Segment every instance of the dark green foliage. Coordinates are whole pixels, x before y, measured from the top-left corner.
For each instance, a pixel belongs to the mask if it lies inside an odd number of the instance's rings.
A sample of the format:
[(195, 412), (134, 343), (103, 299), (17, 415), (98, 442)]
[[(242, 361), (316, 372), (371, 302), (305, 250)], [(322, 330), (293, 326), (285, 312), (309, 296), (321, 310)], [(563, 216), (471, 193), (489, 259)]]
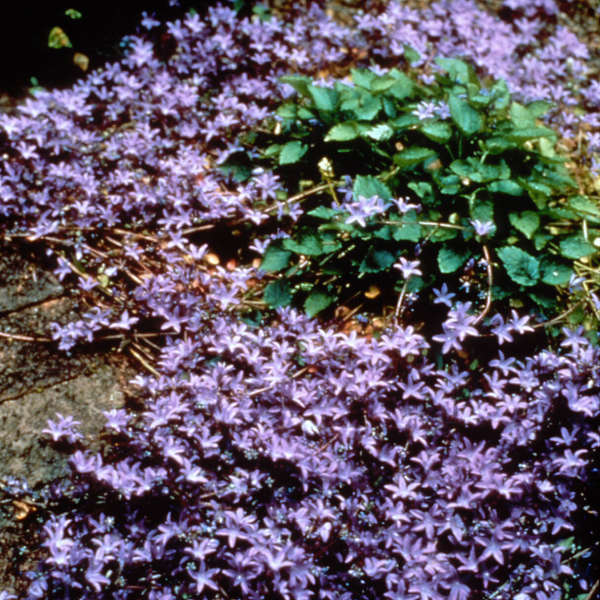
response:
[[(529, 306), (548, 318), (556, 313), (554, 300), (573, 275), (573, 262), (597, 251), (582, 235), (582, 221), (600, 223), (600, 209), (585, 196), (568, 197), (575, 184), (554, 148), (557, 135), (538, 121), (551, 105), (536, 101), (525, 106), (512, 100), (504, 80), (484, 88), (469, 65), (458, 59), (437, 59), (442, 71), (431, 86), (424, 86), (395, 68), (382, 76), (365, 69), (351, 70), (352, 83), (338, 81), (331, 87), (320, 86), (307, 77), (295, 75), (281, 78), (298, 92), (296, 98), (279, 106), (277, 132), (264, 141), (263, 164), (277, 169), (291, 194), (323, 179), (331, 188), (308, 197), (306, 211), (294, 226), (289, 239), (272, 242), (266, 254), (262, 269), (281, 273), (289, 285), (289, 298), (313, 315), (335, 302), (365, 301), (365, 293), (374, 283), (384, 292), (376, 302), (392, 300), (404, 284), (402, 275), (391, 266), (403, 256), (413, 261), (416, 243), (423, 274), (420, 285), (429, 289), (442, 283), (471, 289), (475, 301), (480, 303), (490, 287), (487, 268), (472, 269), (487, 248), (492, 261), (493, 299), (512, 306)], [(363, 218), (352, 218), (347, 203), (341, 203), (335, 192), (343, 176), (351, 178), (354, 203), (377, 195), (387, 207)], [(403, 211), (392, 202), (398, 198), (422, 207)]]

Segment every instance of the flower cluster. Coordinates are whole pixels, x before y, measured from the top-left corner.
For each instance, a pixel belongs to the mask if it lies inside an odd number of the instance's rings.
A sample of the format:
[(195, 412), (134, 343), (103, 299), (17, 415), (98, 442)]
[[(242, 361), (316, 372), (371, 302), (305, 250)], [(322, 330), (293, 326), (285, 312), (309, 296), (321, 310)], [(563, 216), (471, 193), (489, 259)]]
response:
[[(238, 136), (252, 133), (288, 92), (277, 77), (290, 72), (311, 74), (356, 64), (384, 70), (405, 55), (407, 42), (418, 51), (425, 80), (437, 54), (470, 58), (484, 74), (503, 75), (522, 99), (558, 98), (558, 109), (549, 115), (567, 132), (576, 124), (561, 110), (582, 100), (589, 111), (583, 119), (593, 128), (600, 126), (600, 94), (584, 77), (588, 50), (566, 28), (546, 25), (552, 3), (538, 3), (535, 20), (509, 23), (465, 0), (439, 1), (420, 11), (392, 1), (379, 11), (358, 12), (353, 28), (336, 22), (317, 3), (287, 21), (240, 19), (225, 5), (163, 25), (146, 16), (125, 57), (65, 91), (39, 91), (13, 114), (0, 115), (0, 212), (3, 236), (45, 245), (59, 278), (79, 289), (85, 311), (76, 322), (54, 327), (52, 335), (64, 351), (85, 340), (134, 338), (162, 340), (137, 355), (153, 372), (133, 379), (145, 401), (140, 413), (117, 410), (106, 413), (106, 444), (97, 452), (85, 448), (71, 418), (60, 416), (44, 431), (52, 440), (71, 447), (72, 476), (50, 494), (73, 499), (68, 508), (51, 515), (42, 530), (46, 557), (23, 593), (26, 599), (237, 598), (466, 600), (481, 597), (558, 600), (562, 583), (571, 573), (564, 538), (582, 534), (598, 516), (586, 505), (600, 451), (600, 352), (579, 332), (564, 332), (559, 347), (508, 357), (492, 349), (489, 361), (473, 369), (467, 341), (481, 335), (507, 343), (530, 328), (525, 317), (493, 317), (482, 324), (473, 307), (442, 285), (434, 302), (449, 309), (442, 332), (429, 339), (410, 325), (392, 324), (375, 337), (346, 333), (288, 309), (256, 314), (253, 291), (265, 274), (249, 266), (225, 263), (217, 256), (243, 258), (250, 232), (273, 214), (298, 215), (300, 200), (283, 202), (278, 174), (249, 167), (243, 174), (226, 169), (226, 159), (239, 151)], [(351, 220), (365, 220), (386, 208), (373, 196), (345, 206)], [(417, 260), (398, 264), (407, 281), (420, 272)], [(396, 200), (401, 213), (410, 210), (410, 197)], [(155, 364), (147, 365), (151, 348), (160, 348)], [(250, 246), (260, 254), (265, 242), (258, 238)], [(486, 236), (486, 222), (478, 222), (477, 235)]]
[[(32, 583), (27, 598), (62, 598), (78, 592), (85, 598), (137, 598), (139, 586), (154, 598), (207, 597), (263, 598), (273, 594), (283, 598), (470, 598), (481, 590), (505, 599), (516, 597), (558, 598), (560, 577), (571, 572), (558, 541), (572, 535), (584, 513), (578, 496), (600, 451), (597, 429), (600, 418), (600, 352), (578, 332), (565, 332), (560, 352), (544, 351), (521, 360), (499, 354), (480, 370), (466, 370), (454, 353), (438, 369), (427, 356), (428, 342), (412, 328), (394, 327), (373, 340), (325, 328), (291, 310), (280, 310), (274, 321), (258, 327), (238, 321), (233, 310), (211, 318), (212, 291), (196, 298), (189, 338), (170, 343), (161, 351), (161, 377), (139, 376), (134, 380), (149, 399), (140, 415), (115, 410), (105, 416), (113, 444), (102, 454), (74, 445), (72, 495), (84, 509), (53, 516), (44, 528), (48, 558)], [(447, 325), (458, 347), (473, 326), (465, 305), (450, 309)], [(63, 431), (71, 426), (64, 421), (54, 427)]]

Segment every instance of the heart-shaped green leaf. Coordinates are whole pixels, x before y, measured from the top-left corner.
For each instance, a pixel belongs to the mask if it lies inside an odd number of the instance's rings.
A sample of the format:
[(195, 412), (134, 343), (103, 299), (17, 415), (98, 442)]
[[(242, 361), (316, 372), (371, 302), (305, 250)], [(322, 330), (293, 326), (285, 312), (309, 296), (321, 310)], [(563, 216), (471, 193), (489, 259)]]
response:
[(448, 104), (452, 118), (462, 133), (468, 137), (473, 135), (481, 130), (483, 126), (483, 120), (479, 112), (462, 99), (452, 92), (449, 95)]
[(506, 246), (498, 249), (498, 255), (510, 278), (515, 282), (524, 286), (533, 286), (538, 282), (540, 277), (539, 262), (537, 259), (521, 249), (513, 246)]
[(534, 233), (538, 230), (540, 223), (540, 219), (537, 213), (530, 211), (526, 211), (519, 213), (509, 213), (509, 222), (519, 231), (524, 234), (527, 239), (531, 239)]

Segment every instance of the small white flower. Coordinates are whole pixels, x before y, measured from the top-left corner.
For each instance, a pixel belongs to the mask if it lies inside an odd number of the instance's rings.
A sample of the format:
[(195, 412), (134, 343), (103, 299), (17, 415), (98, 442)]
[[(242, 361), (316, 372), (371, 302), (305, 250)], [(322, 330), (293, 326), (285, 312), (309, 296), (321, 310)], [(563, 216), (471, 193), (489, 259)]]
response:
[(487, 221), (483, 222), (477, 219), (470, 221), (475, 230), (476, 234), (483, 237), (488, 235), (495, 227), (494, 223), (491, 221)]
[(400, 257), (399, 262), (395, 263), (393, 266), (399, 270), (400, 270), (404, 278), (407, 280), (414, 275), (422, 275), (420, 268), (419, 270), (420, 263), (418, 260), (410, 261), (403, 257)]

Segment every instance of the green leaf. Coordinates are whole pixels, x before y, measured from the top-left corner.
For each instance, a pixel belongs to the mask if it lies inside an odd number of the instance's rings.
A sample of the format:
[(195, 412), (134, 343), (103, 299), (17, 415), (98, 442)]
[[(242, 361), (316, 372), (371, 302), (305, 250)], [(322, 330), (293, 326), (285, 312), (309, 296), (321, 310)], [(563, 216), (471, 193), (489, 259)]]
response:
[(538, 144), (541, 155), (549, 161), (554, 162), (558, 162), (562, 163), (565, 159), (562, 157), (557, 155), (554, 146), (555, 141), (547, 138), (540, 138)]
[(392, 234), (393, 238), (397, 241), (410, 241), (416, 243), (421, 239), (422, 235), (422, 230), (421, 226), (417, 223), (406, 223), (395, 227)]
[(462, 133), (468, 137), (480, 131), (483, 126), (483, 119), (477, 110), (472, 107), (464, 100), (460, 98), (455, 94), (451, 92), (449, 95), (448, 104), (452, 118)]
[(375, 80), (377, 76), (374, 72), (367, 69), (351, 69), (351, 74), (352, 80), (356, 85), (367, 89), (371, 89), (371, 83)]
[(416, 51), (413, 47), (407, 44), (404, 44), (404, 56), (410, 65), (417, 62), (421, 59), (420, 53)]
[(567, 188), (573, 188), (577, 187), (577, 183), (571, 178), (568, 172), (563, 165), (556, 165), (550, 169), (546, 168), (545, 171), (540, 163), (533, 168), (537, 175), (538, 179), (551, 186), (557, 190), (561, 190)]
[(500, 154), (510, 149), (518, 147), (515, 142), (511, 141), (504, 137), (499, 136), (495, 136), (488, 139), (484, 141), (484, 147), (487, 152), (491, 154)]
[(266, 158), (271, 158), (276, 156), (279, 155), (280, 151), (281, 151), (282, 145), (278, 144), (270, 144), (263, 152), (263, 156)]
[(386, 250), (375, 249), (375, 247), (371, 247), (363, 259), (359, 267), (359, 273), (371, 273), (385, 270), (391, 266), (395, 261), (395, 255)]
[(353, 110), (354, 113), (357, 119), (365, 121), (372, 121), (377, 115), (381, 108), (381, 99), (368, 94), (364, 94), (359, 99), (358, 105)]
[(371, 91), (374, 93), (379, 93), (384, 92), (394, 85), (396, 83), (396, 79), (388, 74), (383, 76), (379, 76), (375, 78), (371, 85)]
[(415, 87), (415, 85), (411, 79), (405, 74), (393, 68), (389, 73), (389, 74), (393, 75), (396, 81), (387, 91), (387, 94), (398, 100), (402, 100), (413, 95)]
[(510, 278), (516, 283), (527, 287), (535, 285), (538, 281), (540, 276), (539, 265), (539, 261), (534, 257), (517, 247), (511, 246), (506, 246), (499, 249), (497, 253)]
[(437, 261), (440, 272), (445, 274), (452, 273), (459, 269), (465, 262), (469, 256), (469, 252), (465, 251), (458, 251), (448, 246), (442, 246), (438, 252)]
[(392, 230), (391, 226), (386, 224), (374, 231), (373, 234), (374, 237), (386, 240), (390, 240), (392, 237)]
[(473, 69), (469, 64), (459, 59), (439, 57), (435, 59), (435, 62), (444, 69), (452, 80), (465, 85), (469, 83), (479, 83)]
[(427, 182), (411, 182), (406, 185), (410, 189), (426, 204), (432, 203), (435, 201), (435, 197), (433, 191), (432, 185)]
[(413, 275), (409, 279), (406, 283), (406, 293), (419, 293), (425, 286), (425, 282), (422, 277)]
[(439, 243), (450, 240), (455, 239), (458, 235), (458, 231), (454, 229), (441, 228), (437, 228), (428, 236), (428, 240), (434, 243)]
[(289, 282), (285, 280), (277, 280), (268, 284), (265, 289), (263, 298), (269, 307), (274, 308), (285, 306), (287, 306), (291, 303), (292, 295)]
[(82, 18), (82, 13), (72, 8), (70, 8), (65, 10), (65, 15), (70, 18), (76, 20)]
[(360, 133), (358, 125), (355, 121), (348, 121), (334, 125), (328, 132), (323, 140), (327, 142), (332, 141), (349, 141), (358, 137)]
[(312, 290), (304, 302), (304, 307), (305, 311), (309, 317), (313, 317), (333, 303), (335, 299), (335, 297), (319, 290)]
[(571, 278), (573, 271), (571, 267), (564, 263), (554, 259), (544, 258), (541, 263), (541, 278), (544, 283), (555, 286), (559, 286), (568, 284)]
[(282, 243), (284, 249), (301, 255), (312, 256), (317, 256), (327, 252), (323, 247), (320, 238), (310, 231), (304, 231), (298, 239), (288, 238), (284, 239)]
[(429, 148), (416, 146), (413, 146), (408, 149), (394, 155), (393, 160), (396, 165), (403, 169), (414, 166), (430, 158), (432, 158), (436, 155), (435, 151)]
[(523, 143), (529, 140), (540, 138), (556, 139), (556, 133), (551, 129), (544, 127), (527, 127), (525, 128), (518, 128), (507, 134), (506, 138), (511, 141), (519, 143)]
[(507, 108), (510, 102), (510, 94), (507, 83), (504, 79), (499, 79), (490, 89), (490, 95), (494, 102), (494, 108), (498, 111), (502, 111)]
[(525, 180), (522, 178), (519, 179), (519, 184), (525, 187), (528, 191), (545, 196), (550, 196), (553, 190), (547, 185), (536, 180), (532, 178)]
[(545, 247), (548, 242), (552, 239), (552, 235), (541, 233), (536, 233), (533, 238), (535, 249), (539, 251)]
[(548, 112), (553, 106), (553, 104), (549, 102), (541, 100), (537, 100), (527, 104), (527, 109), (534, 118), (538, 118), (542, 116)]
[(414, 124), (415, 125), (421, 122), (415, 115), (411, 114), (404, 114), (390, 122), (397, 131), (413, 128)]
[(358, 88), (350, 88), (343, 91), (340, 97), (340, 105), (339, 109), (342, 111), (352, 111), (359, 106), (360, 99), (363, 95), (368, 93), (363, 91)]
[(326, 207), (321, 205), (307, 212), (307, 214), (321, 219), (327, 220), (331, 220), (339, 214), (339, 211), (332, 208)]
[(225, 162), (217, 166), (218, 170), (225, 175), (230, 176), (237, 182), (242, 183), (250, 179), (252, 172), (252, 168), (249, 157), (245, 153), (236, 153), (228, 157)]
[(510, 107), (510, 117), (515, 127), (519, 129), (523, 129), (533, 127), (535, 127), (535, 117), (527, 108), (517, 102), (513, 102)]
[(466, 177), (479, 183), (483, 183), (499, 179), (507, 179), (510, 175), (510, 169), (504, 160), (501, 160), (499, 164), (488, 164), (482, 163), (473, 157), (471, 157), (466, 160), (455, 160), (450, 165), (451, 170), (462, 177)]
[(562, 240), (559, 244), (561, 255), (567, 258), (574, 259), (579, 259), (597, 252), (596, 248), (584, 238), (582, 234), (577, 234)]
[(274, 244), (270, 244), (267, 248), (260, 266), (260, 269), (266, 272), (272, 272), (279, 271), (287, 267), (292, 253)]
[(291, 102), (288, 102), (283, 104), (277, 108), (276, 113), (279, 116), (283, 119), (288, 120), (292, 120), (296, 119), (297, 115), (297, 105)]
[(516, 182), (512, 180), (506, 179), (508, 180), (494, 181), (487, 186), (488, 190), (494, 193), (501, 193), (513, 196), (520, 196), (523, 192), (523, 188)]
[(299, 141), (291, 141), (282, 146), (279, 156), (279, 164), (284, 165), (297, 163), (300, 159), (308, 150), (309, 147)]
[(509, 221), (515, 228), (524, 234), (527, 239), (532, 239), (532, 237), (539, 227), (540, 221), (538, 214), (532, 211), (525, 211), (520, 213), (513, 212), (509, 214)]
[(365, 135), (370, 138), (376, 141), (384, 141), (388, 140), (393, 136), (394, 130), (388, 125), (384, 123), (381, 123), (365, 131)]
[(310, 77), (299, 75), (288, 75), (280, 77), (279, 81), (290, 85), (300, 94), (306, 97), (310, 96), (308, 88), (312, 81)]
[(454, 174), (451, 175), (443, 176), (436, 179), (437, 184), (438, 183), (441, 193), (447, 195), (455, 195), (459, 193), (462, 186), (460, 177)]
[(600, 223), (600, 206), (586, 196), (577, 195), (569, 198), (569, 206), (585, 219), (593, 223)]
[(330, 88), (317, 86), (310, 84), (308, 87), (308, 91), (313, 100), (316, 108), (320, 111), (327, 112), (331, 112), (335, 110), (338, 103), (339, 97), (338, 92)]
[(470, 178), (475, 172), (474, 168), (467, 160), (459, 159), (453, 161), (449, 166), (450, 170), (455, 173), (461, 177), (465, 177)]
[[(337, 234), (331, 231), (324, 231), (322, 235), (321, 243), (323, 248), (323, 253), (331, 253), (336, 251), (340, 249), (342, 245), (337, 238)], [(322, 225), (319, 229), (320, 233), (323, 227)], [(341, 229), (341, 227), (337, 226)]]
[(555, 309), (556, 305), (556, 296), (545, 293), (539, 291), (539, 288), (533, 288), (527, 295), (538, 305), (542, 308), (548, 310)]
[(487, 107), (491, 102), (492, 100), (489, 95), (485, 95), (478, 93), (473, 93), (472, 89), (475, 87), (473, 84), (469, 84), (468, 88), (469, 92), (468, 97), (470, 103), (475, 106), (475, 108), (479, 109)]
[(439, 143), (445, 143), (450, 139), (452, 131), (450, 127), (447, 123), (443, 122), (425, 122), (421, 128), (422, 132), (429, 138)]
[(353, 187), (353, 191), (354, 199), (357, 200), (361, 196), (365, 198), (370, 198), (374, 196), (379, 196), (382, 200), (387, 201), (391, 200), (392, 194), (390, 190), (386, 184), (380, 181), (375, 177), (371, 175), (364, 176), (359, 174), (355, 179)]
[(315, 113), (304, 106), (300, 106), (298, 109), (298, 113), (297, 114), (298, 118), (305, 121), (313, 119), (316, 117)]
[(394, 119), (398, 116), (398, 112), (396, 109), (395, 104), (389, 97), (384, 97), (382, 100), (384, 111), (387, 117)]
[(270, 20), (271, 14), (268, 6), (263, 4), (257, 4), (252, 7), (252, 13), (258, 17), (262, 22), (266, 22)]
[[(470, 215), (472, 219), (477, 220), (483, 223), (486, 222), (490, 222), (495, 223), (494, 212), (494, 204), (490, 201), (477, 201), (473, 203), (470, 207)], [(492, 236), (496, 229), (495, 225), (491, 232)]]

